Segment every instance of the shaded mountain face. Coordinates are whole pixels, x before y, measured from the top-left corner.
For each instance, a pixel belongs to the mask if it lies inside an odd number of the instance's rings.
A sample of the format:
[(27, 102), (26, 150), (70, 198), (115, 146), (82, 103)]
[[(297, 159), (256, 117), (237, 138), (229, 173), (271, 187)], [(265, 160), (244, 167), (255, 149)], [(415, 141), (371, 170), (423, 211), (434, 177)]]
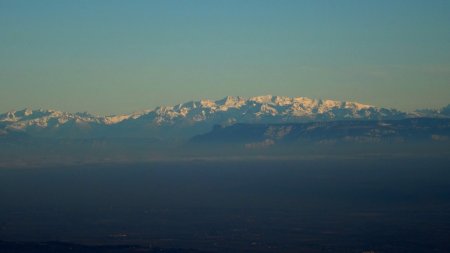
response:
[(448, 105), (447, 106), (442, 108), (440, 111), (440, 113), (446, 116), (449, 116), (450, 118), (450, 104)]
[(217, 126), (210, 132), (206, 134), (196, 136), (191, 139), (189, 143), (200, 145), (214, 146), (214, 144), (222, 146), (227, 145), (238, 145), (248, 148), (258, 148), (267, 147), (280, 144), (286, 144), (290, 145), (301, 144), (365, 143), (371, 143), (382, 144), (391, 143), (396, 144), (408, 142), (446, 142), (450, 141), (450, 119), (426, 118), (413, 118), (415, 119), (368, 121), (342, 121), (299, 123), (273, 124), (237, 124), (227, 127)]
[(10, 112), (0, 115), (0, 126), (3, 132), (20, 131), (25, 132), (31, 136), (65, 138), (69, 137), (78, 138), (105, 137), (142, 137), (183, 139), (209, 131), (213, 125), (221, 125), (225, 126), (240, 123), (275, 123), (329, 121), (344, 120), (373, 120), (402, 119), (408, 117), (406, 113), (393, 109), (388, 109), (352, 102), (345, 102), (330, 100), (322, 100), (299, 97), (294, 98), (268, 95), (249, 98), (235, 97), (227, 97), (218, 101), (204, 100), (186, 103), (168, 107), (161, 107), (151, 110), (124, 115), (110, 116), (98, 116), (87, 113), (70, 113), (51, 110), (26, 110)]
[(450, 104), (440, 109), (424, 109), (416, 110), (414, 113), (413, 111), (413, 115), (420, 117), (424, 117), (441, 118), (449, 118), (450, 116)]

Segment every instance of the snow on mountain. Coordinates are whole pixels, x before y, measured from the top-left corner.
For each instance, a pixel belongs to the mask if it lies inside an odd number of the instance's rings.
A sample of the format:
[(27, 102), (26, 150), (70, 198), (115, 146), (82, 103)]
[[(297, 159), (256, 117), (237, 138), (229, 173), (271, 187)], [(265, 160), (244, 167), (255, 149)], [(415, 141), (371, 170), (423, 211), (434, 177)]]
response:
[(152, 110), (144, 110), (146, 111), (139, 112), (135, 112), (131, 114), (114, 115), (102, 117), (99, 117), (99, 121), (106, 125), (111, 125), (119, 123), (125, 120), (132, 119), (136, 119), (140, 117), (145, 114), (149, 113)]
[(405, 113), (392, 109), (379, 108), (374, 106), (366, 105), (354, 102), (345, 102), (330, 100), (321, 100), (302, 97), (292, 98), (288, 97), (267, 95), (254, 97), (248, 99), (240, 97), (227, 97), (217, 101), (205, 100), (190, 102), (168, 107), (160, 107), (153, 111), (143, 116), (148, 120), (158, 125), (172, 125), (176, 124), (191, 125), (197, 122), (208, 122), (212, 121), (216, 124), (225, 124), (229, 122), (252, 123), (260, 122), (267, 123), (296, 122), (318, 121), (356, 119), (393, 119), (406, 117)]
[(9, 129), (22, 130), (29, 127), (50, 128), (57, 128), (69, 124), (87, 125), (92, 124), (107, 125), (111, 125), (119, 123), (124, 120), (129, 119), (136, 119), (150, 111), (146, 111), (129, 114), (106, 116), (99, 116), (87, 113), (88, 112), (76, 113), (71, 113), (54, 110), (45, 110), (41, 109), (37, 110), (32, 110), (27, 108), (19, 111), (11, 111), (4, 114), (0, 115), (0, 123), (7, 124)]
[[(229, 96), (216, 101), (210, 100), (193, 101), (172, 106), (163, 106), (155, 109), (130, 114), (107, 116), (98, 116), (87, 113), (70, 113), (53, 110), (32, 110), (28, 109), (10, 112), (0, 115), (0, 129), (25, 131), (29, 134), (42, 136), (44, 132), (48, 136), (64, 134), (66, 136), (84, 136), (88, 133), (97, 136), (113, 135), (126, 136), (130, 134), (152, 136), (166, 135), (166, 136), (199, 134), (210, 129), (214, 125), (230, 125), (236, 123), (275, 123), (347, 120), (360, 120), (400, 119), (412, 116), (394, 109), (381, 108), (354, 102), (314, 99), (303, 97), (293, 97), (265, 95), (248, 98)], [(182, 129), (176, 131), (172, 129)]]
[(96, 116), (86, 113), (75, 113), (75, 114), (53, 110), (43, 110), (41, 109), (37, 110), (25, 109), (20, 111), (12, 111), (5, 114), (0, 115), (0, 122), (7, 123), (9, 128), (18, 130), (25, 129), (29, 127), (35, 127), (46, 128), (48, 127), (53, 128), (70, 123), (75, 123), (79, 124), (96, 122), (99, 120)]

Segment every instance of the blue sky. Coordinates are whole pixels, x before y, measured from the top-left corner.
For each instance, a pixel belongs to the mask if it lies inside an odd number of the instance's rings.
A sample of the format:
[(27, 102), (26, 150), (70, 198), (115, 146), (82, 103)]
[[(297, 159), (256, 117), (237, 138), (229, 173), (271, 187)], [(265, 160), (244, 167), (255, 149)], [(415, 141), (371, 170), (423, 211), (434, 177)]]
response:
[(427, 107), (435, 108), (450, 104), (450, 1), (384, 0), (361, 1), (357, 0), (269, 1), (260, 0), (230, 1), (130, 1), (61, 0), (47, 1), (0, 0), (0, 112), (23, 108), (53, 108), (68, 111), (88, 111), (100, 114), (123, 113), (204, 98), (218, 99), (228, 95), (250, 96), (267, 94), (348, 100), (408, 110)]

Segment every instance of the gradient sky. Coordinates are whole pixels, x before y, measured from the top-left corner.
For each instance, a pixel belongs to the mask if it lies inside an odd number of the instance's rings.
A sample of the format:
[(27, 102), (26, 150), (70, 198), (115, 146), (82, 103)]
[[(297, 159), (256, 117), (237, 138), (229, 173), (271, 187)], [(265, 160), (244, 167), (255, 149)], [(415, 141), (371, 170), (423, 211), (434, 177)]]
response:
[(334, 0), (289, 1), (285, 0), (167, 1), (60, 0), (48, 1), (0, 0), (0, 112), (27, 107), (38, 108), (52, 108), (71, 112), (84, 111), (101, 114), (118, 114), (205, 98), (218, 99), (228, 95), (254, 96), (267, 94), (348, 100), (405, 110), (442, 107), (450, 102), (450, 1), (446, 0)]

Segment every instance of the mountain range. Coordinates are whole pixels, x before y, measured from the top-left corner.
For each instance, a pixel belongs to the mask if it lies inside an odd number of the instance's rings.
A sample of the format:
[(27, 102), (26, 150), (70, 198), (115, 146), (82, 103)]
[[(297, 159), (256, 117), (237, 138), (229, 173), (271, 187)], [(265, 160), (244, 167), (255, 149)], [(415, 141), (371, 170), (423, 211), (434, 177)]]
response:
[(0, 167), (18, 167), (89, 163), (132, 162), (152, 160), (238, 158), (252, 157), (297, 159), (303, 157), (330, 156), (358, 157), (372, 154), (420, 156), (424, 155), (445, 157), (450, 155), (450, 106), (437, 110), (418, 110), (410, 113), (353, 102), (313, 99), (302, 97), (294, 98), (268, 95), (249, 98), (229, 97), (216, 101), (206, 100), (195, 101), (122, 115), (100, 116), (87, 113), (71, 113), (54, 110), (33, 110), (29, 109), (8, 112), (0, 115)]
[(254, 124), (269, 124), (319, 122), (359, 120), (396, 120), (408, 118), (423, 117), (445, 118), (450, 116), (450, 105), (440, 110), (418, 110), (412, 113), (408, 113), (393, 109), (378, 107), (354, 102), (314, 99), (303, 97), (292, 97), (265, 95), (248, 98), (229, 96), (217, 101), (207, 100), (193, 101), (173, 106), (165, 106), (154, 109), (128, 114), (108, 116), (99, 116), (88, 113), (71, 113), (54, 110), (36, 110), (26, 109), (18, 111), (11, 111), (0, 115), (0, 137), (19, 132), (34, 137), (69, 138), (133, 137), (168, 139), (187, 139), (193, 136), (210, 131), (214, 125), (227, 126), (239, 123)]

